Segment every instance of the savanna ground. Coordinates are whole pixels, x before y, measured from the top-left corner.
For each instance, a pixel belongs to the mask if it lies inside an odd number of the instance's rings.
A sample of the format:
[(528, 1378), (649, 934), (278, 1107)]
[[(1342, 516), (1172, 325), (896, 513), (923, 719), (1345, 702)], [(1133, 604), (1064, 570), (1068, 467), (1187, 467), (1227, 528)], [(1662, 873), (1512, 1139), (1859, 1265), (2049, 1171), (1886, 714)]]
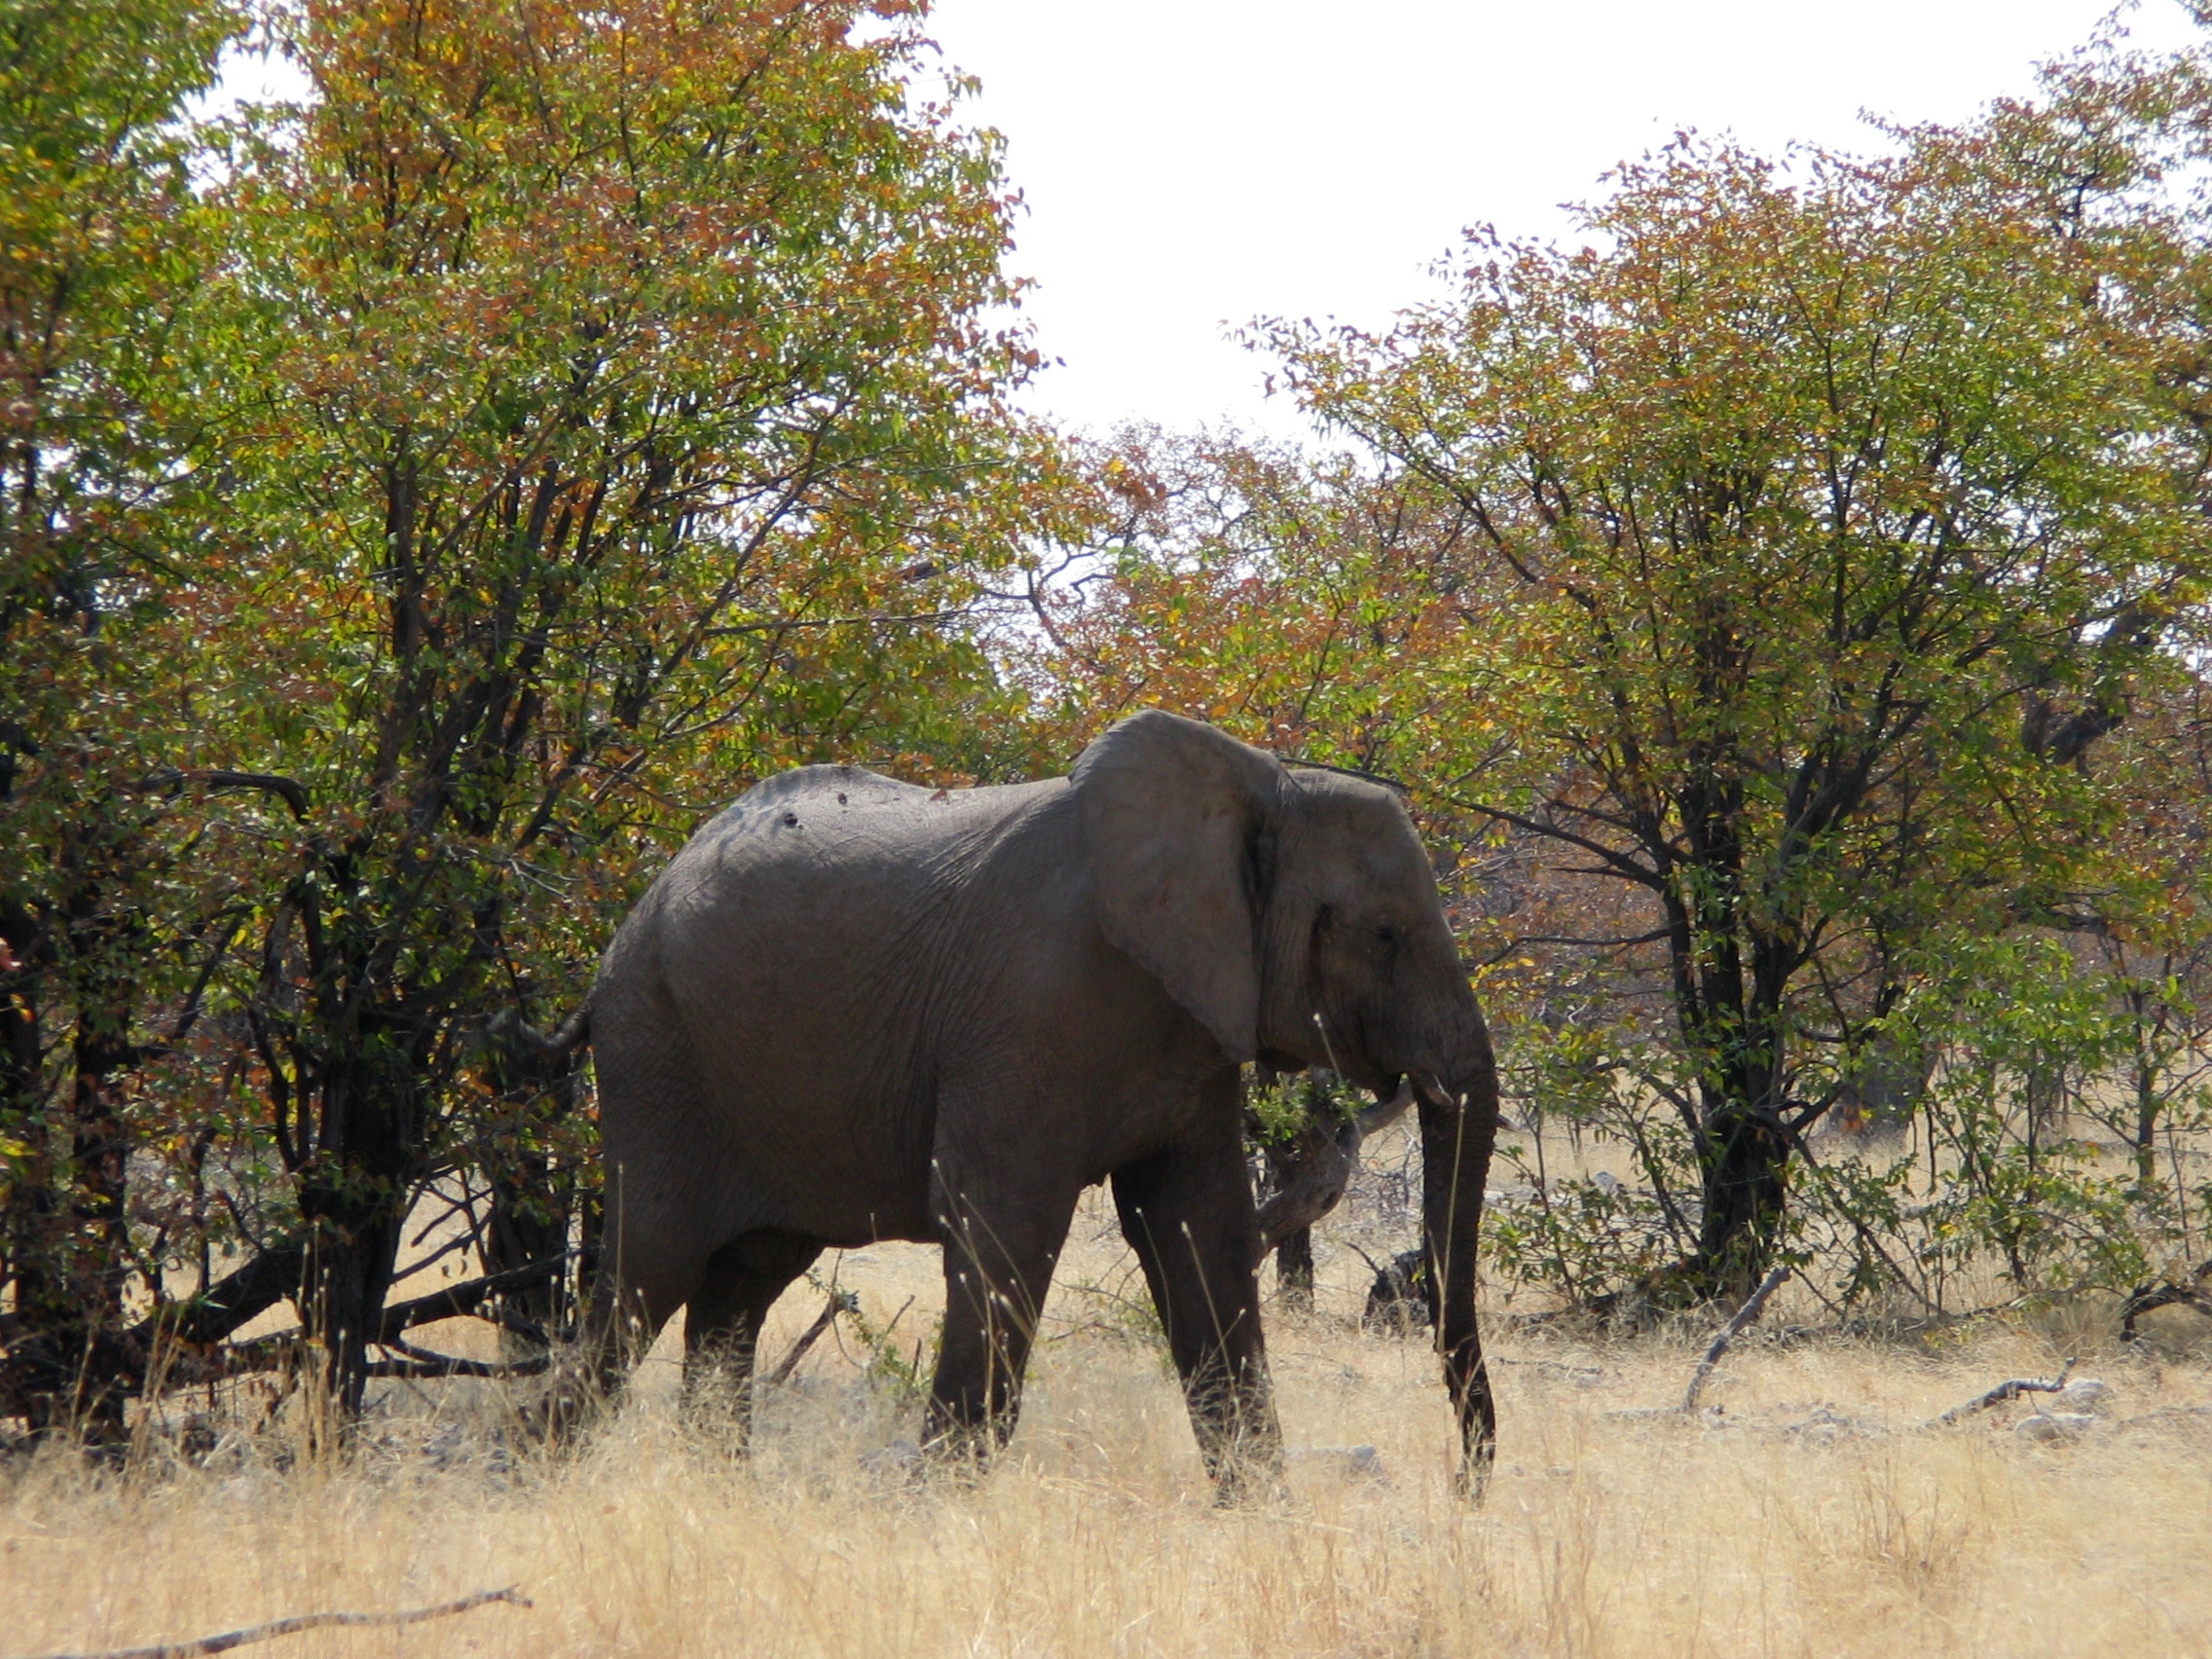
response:
[[(919, 1404), (901, 1375), (935, 1317), (936, 1253), (893, 1245), (823, 1260), (863, 1306), (765, 1398), (750, 1464), (678, 1420), (674, 1330), (644, 1367), (632, 1405), (579, 1456), (553, 1461), (520, 1445), (498, 1384), (468, 1381), (383, 1385), (359, 1449), (343, 1457), (301, 1456), (297, 1404), (268, 1418), (269, 1392), (248, 1386), (211, 1415), (181, 1399), (144, 1432), (130, 1468), (94, 1474), (55, 1455), (0, 1469), (0, 1654), (45, 1654), (181, 1639), (305, 1610), (415, 1606), (512, 1583), (533, 1601), (406, 1629), (313, 1631), (257, 1650), (276, 1655), (478, 1654), (2192, 1654), (2212, 1649), (2212, 1330), (2185, 1309), (2150, 1315), (2142, 1343), (2118, 1345), (2108, 1307), (1881, 1341), (1823, 1334), (1786, 1293), (1714, 1377), (1700, 1416), (1674, 1414), (1711, 1325), (1616, 1338), (1491, 1315), (1503, 1432), (1498, 1469), (1480, 1507), (1454, 1496), (1448, 1415), (1424, 1343), (1359, 1327), (1369, 1265), (1411, 1227), (1370, 1201), (1322, 1229), (1316, 1310), (1272, 1309), (1272, 1353), (1291, 1459), (1289, 1500), (1249, 1512), (1215, 1509), (1109, 1206), (1094, 1194), (1070, 1237), (1012, 1453), (980, 1485), (914, 1484), (899, 1444), (914, 1432)], [(2009, 1377), (2049, 1376), (2069, 1355), (2111, 1388), (2094, 1424), (2052, 1444), (2015, 1431), (2033, 1398), (1936, 1428), (1928, 1420)], [(804, 1282), (778, 1307), (762, 1353), (774, 1363), (824, 1304)], [(425, 1346), (494, 1356), (488, 1329), (458, 1322), (420, 1333)]]

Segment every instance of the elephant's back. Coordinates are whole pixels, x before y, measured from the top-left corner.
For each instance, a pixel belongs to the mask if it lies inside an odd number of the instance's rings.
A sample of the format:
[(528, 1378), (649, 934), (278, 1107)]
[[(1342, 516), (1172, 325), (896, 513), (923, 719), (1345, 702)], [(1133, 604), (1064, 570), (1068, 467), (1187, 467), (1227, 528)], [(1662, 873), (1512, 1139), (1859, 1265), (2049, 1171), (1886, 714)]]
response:
[(737, 905), (763, 919), (799, 907), (814, 925), (834, 925), (837, 913), (942, 895), (957, 877), (959, 865), (1045, 798), (1065, 790), (1065, 780), (977, 789), (929, 789), (849, 765), (812, 765), (765, 779), (700, 830), (655, 885), (669, 889), (670, 919)]
[(664, 1111), (674, 1101), (690, 1126), (676, 1135), (722, 1184), (755, 1185), (775, 1167), (805, 1168), (809, 1209), (775, 1221), (803, 1230), (829, 1222), (811, 1212), (820, 1196), (845, 1191), (883, 1220), (893, 1188), (926, 1165), (935, 1086), (934, 1033), (945, 1023), (944, 999), (967, 995), (977, 951), (975, 873), (1024, 825), (1048, 817), (1066, 781), (978, 790), (929, 790), (844, 766), (813, 766), (766, 780), (702, 828), (659, 877), (616, 935), (592, 996), (605, 1133), (611, 1148), (634, 1160), (670, 1136)]
[(742, 988), (753, 1006), (762, 1002), (763, 982), (788, 983), (803, 977), (808, 958), (829, 954), (850, 963), (852, 948), (885, 944), (899, 928), (922, 921), (953, 898), (964, 859), (974, 847), (990, 842), (1040, 794), (1065, 782), (977, 790), (932, 790), (847, 765), (813, 765), (765, 779), (703, 827), (663, 871), (624, 925), (603, 970), (603, 979), (651, 979), (681, 1003), (727, 1008), (726, 995)]

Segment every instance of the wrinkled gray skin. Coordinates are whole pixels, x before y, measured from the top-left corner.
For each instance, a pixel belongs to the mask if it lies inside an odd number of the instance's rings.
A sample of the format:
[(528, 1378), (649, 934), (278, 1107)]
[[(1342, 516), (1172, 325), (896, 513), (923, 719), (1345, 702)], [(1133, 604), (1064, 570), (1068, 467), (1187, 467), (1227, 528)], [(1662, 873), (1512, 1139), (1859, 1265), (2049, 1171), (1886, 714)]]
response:
[(1204, 1460), (1226, 1497), (1277, 1485), (1281, 1456), (1258, 1314), (1259, 1232), (1241, 1148), (1240, 1061), (1331, 1066), (1383, 1097), (1408, 1081), (1419, 1098), (1426, 1162), (1425, 1232), (1445, 1289), (1439, 1339), (1470, 1475), (1488, 1460), (1494, 1421), (1472, 1309), (1475, 1231), (1496, 1119), (1493, 1053), (1413, 825), (1387, 790), (1332, 773), (1296, 770), (1197, 722), (1151, 711), (1122, 721), (1084, 752), (1068, 780), (935, 793), (850, 767), (812, 766), (763, 782), (696, 834), (618, 931), (592, 995), (613, 1296), (601, 1297), (597, 1336), (604, 1382), (681, 1307), (688, 1307), (687, 1387), (717, 1374), (748, 1389), (759, 1320), (823, 1249), (903, 1238), (943, 1244), (948, 1312), (924, 1432), (927, 1449), (981, 1455), (1012, 1433), (1031, 1336), (1081, 1191), (1107, 1179), (1167, 1334)]

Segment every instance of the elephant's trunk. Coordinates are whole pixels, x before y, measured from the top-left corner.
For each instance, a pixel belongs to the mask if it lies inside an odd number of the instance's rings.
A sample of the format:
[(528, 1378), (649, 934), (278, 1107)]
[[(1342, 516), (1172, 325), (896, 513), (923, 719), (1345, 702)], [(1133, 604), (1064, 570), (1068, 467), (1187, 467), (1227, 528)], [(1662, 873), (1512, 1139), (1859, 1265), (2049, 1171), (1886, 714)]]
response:
[(1461, 1485), (1469, 1491), (1479, 1489), (1494, 1455), (1495, 1412), (1476, 1323), (1475, 1301), (1477, 1244), (1484, 1194), (1498, 1120), (1497, 1077), (1479, 1014), (1473, 1019), (1471, 1039), (1442, 1074), (1417, 1075), (1423, 1162), (1424, 1241), (1438, 1346), (1462, 1439)]

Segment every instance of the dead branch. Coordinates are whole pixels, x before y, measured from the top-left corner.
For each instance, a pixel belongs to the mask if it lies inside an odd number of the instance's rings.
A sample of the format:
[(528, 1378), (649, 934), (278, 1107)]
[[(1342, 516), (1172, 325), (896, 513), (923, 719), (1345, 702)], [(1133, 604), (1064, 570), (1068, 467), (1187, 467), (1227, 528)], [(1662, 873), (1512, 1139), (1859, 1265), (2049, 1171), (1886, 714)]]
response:
[(2031, 1392), (2054, 1393), (2063, 1390), (2077, 1360), (2069, 1357), (2056, 1378), (2051, 1380), (2016, 1379), (2008, 1381), (1973, 1399), (1944, 1413), (1936, 1420), (1937, 1424), (1952, 1424), (1975, 1413)]
[(170, 1387), (202, 1386), (248, 1375), (279, 1369), (289, 1364), (296, 1355), (301, 1332), (294, 1329), (235, 1345), (196, 1348), (178, 1345), (164, 1345), (156, 1350), (155, 1363), (148, 1366), (149, 1380), (158, 1368), (162, 1384)]
[(1346, 1123), (1310, 1125), (1289, 1148), (1271, 1149), (1270, 1162), (1282, 1185), (1258, 1210), (1262, 1259), (1291, 1235), (1306, 1229), (1336, 1208), (1357, 1168), (1363, 1141), (1400, 1120), (1416, 1101), (1412, 1080), (1406, 1079), (1392, 1097), (1367, 1108)]
[(332, 1612), (298, 1615), (260, 1625), (186, 1641), (75, 1654), (54, 1655), (49, 1659), (190, 1659), (313, 1629), (337, 1626), (403, 1626), (450, 1616), (500, 1602), (528, 1608), (535, 1604), (513, 1585), (502, 1589), (484, 1591), (432, 1606), (383, 1613)]
[(2196, 1287), (2169, 1283), (2156, 1286), (2143, 1286), (2132, 1292), (2122, 1305), (2120, 1338), (2124, 1343), (2140, 1340), (2135, 1321), (2143, 1314), (2167, 1306), (2185, 1306), (2212, 1317), (2212, 1299), (2203, 1294), (2201, 1287), (2211, 1274), (2212, 1264), (2207, 1264), (2205, 1269), (2198, 1269)]
[(127, 1340), (149, 1351), (157, 1340), (173, 1341), (192, 1348), (211, 1346), (300, 1288), (305, 1248), (293, 1243), (259, 1251), (251, 1260), (180, 1308), (173, 1304), (157, 1309), (125, 1334)]
[(243, 789), (276, 795), (283, 800), (297, 822), (305, 822), (310, 812), (307, 790), (294, 779), (271, 774), (219, 769), (187, 771), (165, 766), (126, 786), (129, 790), (174, 793), (183, 783), (199, 783), (218, 791)]
[(557, 1275), (578, 1252), (572, 1250), (544, 1260), (461, 1283), (417, 1299), (386, 1307), (374, 1341), (388, 1346), (412, 1325), (475, 1313), (483, 1303), (512, 1291), (533, 1287)]
[(514, 1362), (498, 1363), (454, 1357), (423, 1349), (396, 1339), (390, 1339), (382, 1344), (404, 1356), (400, 1359), (370, 1362), (365, 1371), (369, 1377), (416, 1380), (447, 1378), (470, 1378), (507, 1380), (543, 1374), (551, 1367), (549, 1354)]
[(1691, 1379), (1680, 1409), (1685, 1415), (1695, 1411), (1703, 1388), (1711, 1375), (1735, 1340), (1757, 1320), (1771, 1295), (1789, 1275), (1791, 1269), (1786, 1266), (1774, 1269), (1756, 1288), (1714, 1340)]
[(807, 1352), (828, 1330), (840, 1312), (858, 1311), (857, 1297), (850, 1292), (832, 1291), (825, 1307), (766, 1380), (767, 1386), (777, 1386), (788, 1381)]
[(282, 799), (298, 821), (305, 822), (309, 814), (308, 793), (301, 784), (289, 778), (270, 774), (226, 770), (212, 770), (198, 775), (206, 783), (217, 790), (243, 789), (274, 794)]

